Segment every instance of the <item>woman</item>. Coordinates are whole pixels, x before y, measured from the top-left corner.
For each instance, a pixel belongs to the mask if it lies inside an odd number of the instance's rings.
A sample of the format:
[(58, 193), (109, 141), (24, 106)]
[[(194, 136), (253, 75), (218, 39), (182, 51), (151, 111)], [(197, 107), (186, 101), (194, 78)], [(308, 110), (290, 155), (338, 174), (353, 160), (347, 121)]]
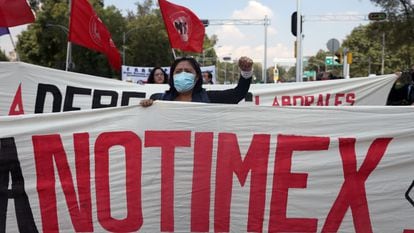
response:
[(221, 103), (236, 104), (245, 97), (249, 89), (253, 73), (253, 61), (247, 57), (241, 57), (239, 60), (239, 66), (241, 70), (241, 73), (238, 84), (235, 88), (231, 89), (223, 90), (207, 91), (202, 88), (203, 79), (200, 67), (197, 61), (191, 57), (183, 57), (175, 60), (170, 69), (171, 78), (169, 80), (170, 89), (163, 94), (159, 93), (152, 95), (150, 99), (143, 100), (139, 103), (145, 107), (152, 106), (153, 100), (180, 101), (214, 103)]
[(160, 67), (154, 67), (150, 73), (150, 74), (147, 80), (147, 83), (152, 84), (167, 84), (168, 82), (168, 76), (166, 72)]

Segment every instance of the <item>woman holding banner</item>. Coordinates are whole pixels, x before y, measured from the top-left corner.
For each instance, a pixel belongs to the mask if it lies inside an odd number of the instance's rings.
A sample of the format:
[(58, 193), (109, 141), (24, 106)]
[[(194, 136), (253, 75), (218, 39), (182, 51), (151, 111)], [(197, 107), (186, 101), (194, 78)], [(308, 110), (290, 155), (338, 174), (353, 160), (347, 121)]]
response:
[(241, 73), (238, 84), (234, 89), (207, 91), (202, 88), (203, 79), (200, 67), (197, 61), (191, 57), (183, 57), (175, 60), (171, 66), (170, 73), (171, 77), (169, 80), (170, 89), (162, 94), (159, 93), (152, 95), (150, 99), (141, 100), (140, 105), (146, 107), (151, 106), (154, 100), (181, 101), (211, 103), (217, 103), (236, 104), (242, 100), (246, 95), (249, 89), (251, 83), (253, 72), (253, 60), (247, 57), (241, 57), (238, 62)]

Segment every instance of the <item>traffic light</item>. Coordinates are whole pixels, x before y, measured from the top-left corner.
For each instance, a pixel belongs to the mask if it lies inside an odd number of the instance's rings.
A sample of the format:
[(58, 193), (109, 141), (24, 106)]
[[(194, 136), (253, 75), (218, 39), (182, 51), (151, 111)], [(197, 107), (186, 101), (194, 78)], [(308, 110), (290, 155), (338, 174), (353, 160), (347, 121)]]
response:
[(340, 64), (344, 63), (343, 62), (342, 53), (340, 52), (336, 52), (335, 54), (336, 58), (335, 56), (335, 61)]
[[(292, 14), (291, 19), (291, 31), (294, 36), (297, 36), (297, 13), (296, 11)], [(302, 25), (302, 21), (303, 23), (302, 17), (301, 15), (301, 27), (300, 25), (301, 29), (301, 33), (303, 28)]]
[(371, 12), (370, 14), (369, 12), (368, 18), (369, 20), (376, 21), (386, 20), (387, 18), (387, 14), (383, 12)]
[(209, 25), (209, 20), (207, 19), (201, 19), (202, 24), (203, 22), (204, 27), (208, 27)]
[(347, 54), (347, 64), (352, 64), (352, 60), (353, 62), (352, 58), (352, 54), (353, 53), (349, 52)]

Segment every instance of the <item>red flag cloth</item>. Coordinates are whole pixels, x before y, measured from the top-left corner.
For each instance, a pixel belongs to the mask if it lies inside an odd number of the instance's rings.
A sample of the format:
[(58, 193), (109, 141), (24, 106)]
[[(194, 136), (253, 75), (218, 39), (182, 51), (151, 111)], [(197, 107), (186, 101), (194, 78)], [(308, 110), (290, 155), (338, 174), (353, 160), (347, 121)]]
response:
[(163, 18), (167, 31), (169, 38), (170, 43), (172, 48), (176, 48), (183, 51), (196, 52), (201, 53), (203, 49), (203, 44), (205, 33), (205, 28), (203, 24), (199, 18), (190, 10), (182, 6), (176, 5), (169, 2), (165, 0), (160, 0), (158, 1)]
[(0, 0), (0, 27), (9, 27), (16, 26), (33, 22), (35, 21), (35, 18), (31, 9), (26, 1), (27, 0)]
[(72, 0), (71, 10), (71, 14), (68, 40), (79, 45), (83, 46), (96, 51), (104, 53), (107, 57), (112, 67), (116, 70), (120, 70), (121, 66), (121, 57), (119, 52), (112, 40), (110, 33), (104, 24), (101, 20), (97, 15), (90, 3), (86, 0)]

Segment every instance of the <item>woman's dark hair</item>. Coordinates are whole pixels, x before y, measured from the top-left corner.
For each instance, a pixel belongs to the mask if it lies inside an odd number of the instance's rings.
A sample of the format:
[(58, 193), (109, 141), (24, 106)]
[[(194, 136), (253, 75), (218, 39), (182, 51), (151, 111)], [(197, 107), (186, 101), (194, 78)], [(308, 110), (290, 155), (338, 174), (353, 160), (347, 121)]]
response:
[(153, 84), (155, 83), (155, 79), (154, 78), (156, 70), (158, 70), (158, 69), (162, 71), (164, 75), (164, 79), (163, 83), (165, 84), (168, 83), (168, 76), (166, 72), (160, 67), (154, 67), (151, 71), (148, 77), (147, 82), (148, 83)]
[(202, 85), (203, 81), (202, 76), (201, 69), (198, 62), (193, 58), (191, 57), (180, 57), (182, 58), (177, 58), (172, 64), (170, 68), (170, 73), (171, 77), (169, 80), (170, 90), (168, 91), (172, 92), (175, 96), (178, 93), (174, 86), (173, 75), (177, 65), (181, 62), (186, 61), (188, 61), (194, 69), (196, 73), (196, 78), (197, 80), (193, 90), (194, 93), (199, 92), (202, 90)]

